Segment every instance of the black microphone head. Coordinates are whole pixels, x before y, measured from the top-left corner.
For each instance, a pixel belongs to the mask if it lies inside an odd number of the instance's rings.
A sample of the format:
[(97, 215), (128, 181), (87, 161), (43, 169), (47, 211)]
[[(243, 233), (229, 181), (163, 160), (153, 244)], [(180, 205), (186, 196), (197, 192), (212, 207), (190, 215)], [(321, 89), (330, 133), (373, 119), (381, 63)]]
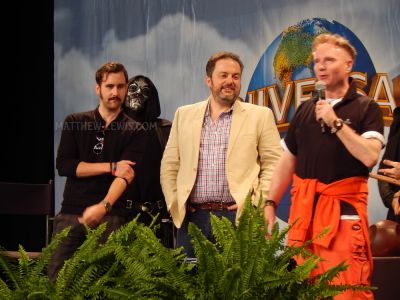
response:
[(326, 86), (325, 82), (321, 81), (317, 81), (315, 85), (315, 90), (317, 91), (318, 95), (318, 100), (325, 100), (325, 94)]

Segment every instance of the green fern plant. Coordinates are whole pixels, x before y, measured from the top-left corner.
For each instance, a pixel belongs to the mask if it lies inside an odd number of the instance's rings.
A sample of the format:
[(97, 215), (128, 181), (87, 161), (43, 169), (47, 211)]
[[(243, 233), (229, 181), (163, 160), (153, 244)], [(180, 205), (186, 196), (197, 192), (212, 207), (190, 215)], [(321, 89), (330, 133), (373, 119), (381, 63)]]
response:
[[(369, 289), (365, 287), (359, 286), (331, 285), (331, 281), (339, 272), (347, 268), (343, 263), (316, 277), (310, 278), (311, 270), (315, 268), (320, 258), (310, 253), (306, 248), (310, 241), (300, 247), (285, 246), (285, 237), (291, 226), (279, 232), (278, 224), (276, 224), (269, 239), (265, 239), (264, 217), (261, 209), (253, 207), (249, 195), (236, 230), (228, 219), (211, 216), (212, 230), (216, 240), (215, 244), (211, 243), (195, 225), (189, 223), (189, 232), (193, 237), (193, 243), (197, 261), (199, 290), (198, 299), (321, 299), (333, 296), (348, 288), (355, 289)], [(293, 257), (300, 255), (308, 259), (302, 264), (293, 268)]]
[(97, 242), (105, 228), (105, 223), (94, 230), (89, 230), (88, 237), (72, 258), (66, 262), (61, 270), (55, 283), (57, 295), (66, 299), (70, 299), (79, 295), (83, 298), (98, 299), (170, 299), (178, 296), (184, 300), (185, 295), (180, 292), (182, 286), (190, 285), (193, 280), (189, 275), (191, 267), (183, 263), (183, 257), (178, 250), (171, 250), (164, 247), (154, 234), (155, 227), (147, 227), (134, 220), (113, 233), (105, 244), (101, 245)]
[(54, 291), (54, 287), (47, 277), (46, 272), (47, 266), (53, 252), (60, 242), (69, 233), (69, 227), (56, 236), (46, 248), (44, 248), (38, 258), (32, 259), (28, 257), (27, 253), (22, 246), (19, 246), (19, 254), (20, 258), (16, 260), (5, 255), (4, 248), (0, 253), (0, 300), (7, 299), (56, 299)]
[[(209, 242), (195, 225), (190, 224), (189, 230), (192, 236), (197, 259), (197, 264), (186, 263), (186, 255), (181, 254), (181, 249), (172, 250), (164, 247), (155, 235), (155, 221), (148, 227), (134, 220), (112, 233), (104, 245), (98, 241), (105, 229), (106, 223), (95, 229), (87, 228), (88, 232), (86, 240), (70, 259), (66, 261), (54, 284), (47, 279), (46, 268), (51, 255), (63, 237), (67, 235), (68, 229), (59, 234), (42, 252), (37, 259), (30, 260), (21, 246), (20, 251), (21, 257), (17, 261), (0, 255), (0, 299), (237, 299), (321, 299), (329, 297), (349, 287), (345, 286), (334, 286), (329, 283), (340, 271), (346, 268), (343, 263), (321, 275), (313, 278), (309, 277), (311, 271), (316, 265), (319, 259), (308, 252), (305, 247), (289, 247), (284, 244), (285, 236), (290, 227), (280, 231), (276, 225), (269, 240), (265, 239), (264, 219), (261, 210), (253, 207), (249, 196), (237, 229), (227, 219), (210, 216), (216, 243)], [(293, 268), (292, 257), (301, 254), (308, 258), (304, 264)], [(354, 289), (359, 289), (364, 287), (350, 287)]]

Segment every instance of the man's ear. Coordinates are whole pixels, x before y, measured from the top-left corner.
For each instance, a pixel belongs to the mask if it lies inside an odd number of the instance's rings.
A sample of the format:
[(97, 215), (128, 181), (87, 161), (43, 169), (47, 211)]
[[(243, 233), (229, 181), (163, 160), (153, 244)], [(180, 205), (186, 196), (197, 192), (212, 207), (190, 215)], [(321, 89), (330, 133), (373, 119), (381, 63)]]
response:
[(354, 61), (350, 60), (346, 62), (346, 72), (350, 74), (353, 66), (353, 62)]
[(205, 78), (205, 82), (207, 86), (211, 88), (211, 78), (206, 75)]
[(100, 95), (100, 89), (101, 89), (99, 85), (97, 83), (95, 89), (97, 95)]

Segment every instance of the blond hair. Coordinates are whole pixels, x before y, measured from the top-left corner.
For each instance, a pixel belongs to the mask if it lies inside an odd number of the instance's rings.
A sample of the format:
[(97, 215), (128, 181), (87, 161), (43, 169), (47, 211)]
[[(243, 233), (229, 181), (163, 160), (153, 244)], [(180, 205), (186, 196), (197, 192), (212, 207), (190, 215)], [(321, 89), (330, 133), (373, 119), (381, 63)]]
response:
[(332, 44), (341, 48), (345, 50), (351, 57), (353, 61), (355, 60), (357, 53), (356, 49), (354, 47), (347, 39), (340, 35), (338, 34), (325, 33), (318, 35), (314, 40), (312, 46), (312, 51), (314, 52), (319, 45), (322, 44), (327, 43)]

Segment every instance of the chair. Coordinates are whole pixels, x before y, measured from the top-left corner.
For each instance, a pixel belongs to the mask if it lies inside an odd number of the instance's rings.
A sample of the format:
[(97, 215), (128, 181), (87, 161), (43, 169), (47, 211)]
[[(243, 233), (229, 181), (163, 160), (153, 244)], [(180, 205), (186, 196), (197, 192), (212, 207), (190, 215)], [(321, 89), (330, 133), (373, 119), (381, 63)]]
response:
[[(0, 182), (0, 215), (19, 216), (17, 215), (26, 216), (43, 216), (45, 219), (45, 246), (47, 246), (51, 237), (51, 227), (54, 214), (54, 182), (51, 180), (46, 184), (14, 183)], [(12, 224), (10, 227), (4, 230), (12, 230)], [(4, 241), (0, 241), (0, 244)]]

